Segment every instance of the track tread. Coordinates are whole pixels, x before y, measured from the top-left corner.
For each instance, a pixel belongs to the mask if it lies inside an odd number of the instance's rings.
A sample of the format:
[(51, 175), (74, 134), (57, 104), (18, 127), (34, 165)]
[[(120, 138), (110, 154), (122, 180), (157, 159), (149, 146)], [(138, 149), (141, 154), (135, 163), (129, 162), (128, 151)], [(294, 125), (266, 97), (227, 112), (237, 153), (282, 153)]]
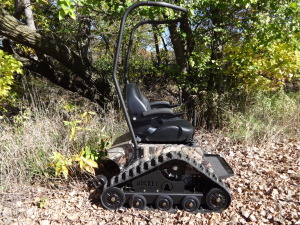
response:
[[(160, 166), (167, 162), (174, 160), (180, 160), (189, 164), (200, 173), (210, 180), (219, 188), (226, 192), (230, 198), (230, 191), (228, 185), (222, 180), (218, 176), (207, 169), (200, 163), (196, 162), (196, 160), (192, 159), (186, 154), (182, 152), (178, 151), (173, 151), (151, 158), (146, 161), (144, 159), (140, 159), (135, 162), (118, 175), (111, 178), (109, 183), (108, 181), (104, 188), (105, 189), (110, 187), (114, 187), (131, 180), (139, 176), (143, 175), (159, 166)], [(201, 213), (216, 212), (220, 211), (204, 209), (199, 208), (196, 213), (200, 212)], [(124, 180), (124, 173), (126, 178), (128, 178)], [(224, 207), (221, 211), (225, 209)]]

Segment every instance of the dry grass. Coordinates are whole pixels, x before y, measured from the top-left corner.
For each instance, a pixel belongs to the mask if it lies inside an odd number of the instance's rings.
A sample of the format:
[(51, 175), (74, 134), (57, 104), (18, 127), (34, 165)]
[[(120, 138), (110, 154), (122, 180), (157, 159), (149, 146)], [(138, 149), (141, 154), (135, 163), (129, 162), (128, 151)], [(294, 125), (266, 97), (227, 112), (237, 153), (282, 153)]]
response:
[[(117, 113), (110, 109), (105, 109), (105, 112), (96, 105), (62, 90), (56, 87), (46, 88), (37, 84), (30, 86), (28, 84), (24, 86), (26, 95), (22, 101), (18, 106), (20, 110), (19, 114), (10, 118), (5, 117), (0, 120), (0, 191), (6, 191), (12, 188), (19, 184), (29, 184), (33, 182), (48, 182), (54, 178), (54, 169), (49, 166), (50, 158), (55, 150), (65, 156), (69, 156), (73, 154), (79, 153), (82, 148), (86, 146), (95, 147), (100, 139), (101, 133), (114, 134), (121, 133), (124, 128), (124, 124), (116, 117)], [(76, 130), (74, 137), (70, 139), (72, 127)], [(73, 125), (66, 125), (64, 121), (71, 122), (78, 121)]]
[(227, 118), (224, 129), (226, 135), (230, 137), (237, 142), (252, 143), (270, 143), (288, 139), (293, 139), (299, 137), (300, 129), (300, 97), (299, 93), (286, 93), (283, 91), (279, 91), (275, 93), (257, 93), (244, 103), (244, 111), (231, 110), (227, 110), (224, 117)]

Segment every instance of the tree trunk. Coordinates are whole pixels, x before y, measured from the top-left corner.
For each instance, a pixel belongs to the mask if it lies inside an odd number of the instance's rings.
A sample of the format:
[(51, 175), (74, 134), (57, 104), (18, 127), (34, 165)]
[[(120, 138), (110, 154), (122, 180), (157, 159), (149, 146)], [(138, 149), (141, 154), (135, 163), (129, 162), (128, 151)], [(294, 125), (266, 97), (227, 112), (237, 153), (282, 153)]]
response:
[(14, 7), (15, 11), (14, 13), (14, 17), (18, 19), (21, 17), (22, 11), (22, 4), (21, 0), (14, 0)]
[(154, 27), (153, 31), (155, 32), (153, 32), (155, 44), (156, 53), (157, 63), (157, 68), (159, 68), (161, 64), (161, 59), (159, 47), (158, 37), (157, 34), (158, 30), (156, 25), (153, 25), (153, 29)]
[(27, 27), (28, 25), (31, 29), (36, 30), (35, 24), (34, 22), (33, 13), (31, 8), (31, 4), (30, 0), (22, 0), (22, 1), (24, 8), (25, 15)]
[(172, 42), (175, 54), (176, 62), (180, 69), (180, 72), (187, 72), (187, 64), (186, 53), (185, 49), (184, 40), (182, 40), (177, 30), (177, 24), (170, 24), (169, 27), (170, 34), (171, 38), (171, 42)]
[(92, 101), (97, 103), (103, 107), (104, 105), (103, 103), (98, 97), (100, 93), (95, 86), (91, 86), (79, 77), (72, 73), (64, 73), (55, 69), (52, 60), (48, 57), (43, 55), (39, 55), (39, 61), (23, 61), (24, 68), (29, 70), (34, 73), (41, 75), (57, 85), (61, 86), (70, 91), (75, 92), (82, 96), (87, 98)]
[[(169, 24), (169, 28), (171, 39), (174, 49), (176, 61), (179, 68), (178, 72), (178, 76), (185, 76), (185, 79), (193, 79), (190, 68), (188, 62), (190, 56), (194, 49), (195, 42), (192, 35), (192, 31), (188, 21), (188, 17), (184, 17), (180, 24), (180, 29), (186, 33), (186, 39), (182, 39), (181, 35), (178, 33), (176, 24)], [(188, 87), (184, 87), (182, 90), (182, 94), (183, 100), (185, 104), (188, 117), (191, 119), (193, 118), (195, 104), (195, 100), (192, 96), (192, 94)], [(191, 83), (194, 81), (190, 80), (189, 82)]]
[[(18, 43), (23, 44), (34, 49), (39, 54), (44, 54), (50, 56), (59, 62), (69, 70), (71, 71), (70, 81), (73, 80), (72, 76), (76, 76), (86, 83), (86, 87), (97, 90), (97, 95), (95, 96), (84, 95), (84, 92), (79, 91), (80, 94), (98, 103), (102, 106), (108, 101), (110, 100), (111, 86), (107, 79), (103, 77), (92, 67), (90, 63), (84, 60), (67, 46), (52, 36), (41, 34), (32, 28), (21, 23), (2, 8), (0, 8), (0, 35), (1, 35)], [(66, 85), (65, 79), (61, 79), (61, 77), (52, 77), (50, 78), (48, 73), (47, 78), (51, 80), (56, 80), (58, 85), (70, 90), (76, 90), (75, 87), (70, 89), (70, 86)], [(52, 73), (52, 76), (61, 76), (61, 73)], [(87, 94), (90, 91), (86, 91)]]

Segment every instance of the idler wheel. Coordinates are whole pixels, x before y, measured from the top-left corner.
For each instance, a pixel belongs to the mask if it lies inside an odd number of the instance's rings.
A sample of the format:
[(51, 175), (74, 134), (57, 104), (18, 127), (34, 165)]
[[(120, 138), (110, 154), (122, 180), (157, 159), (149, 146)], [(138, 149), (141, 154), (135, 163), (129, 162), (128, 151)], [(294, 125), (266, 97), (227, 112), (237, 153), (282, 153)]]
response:
[(171, 197), (166, 195), (160, 195), (162, 196), (158, 196), (155, 202), (155, 204), (156, 208), (163, 211), (167, 211), (171, 209), (173, 205), (173, 201)]
[(146, 206), (147, 202), (145, 197), (141, 195), (134, 195), (130, 198), (129, 203), (130, 207), (134, 208), (135, 209), (144, 210)]
[(196, 211), (200, 206), (200, 202), (198, 198), (194, 196), (186, 196), (182, 201), (182, 206), (185, 211), (190, 212)]
[(125, 202), (125, 195), (123, 191), (118, 188), (114, 187), (110, 187), (112, 188), (105, 189), (102, 194), (101, 197), (101, 201), (103, 206), (107, 209), (114, 210), (118, 208), (122, 207)]
[(228, 205), (230, 200), (228, 196), (225, 192), (218, 188), (213, 188), (207, 193), (206, 198), (206, 203), (209, 208), (213, 210), (220, 210), (226, 208)]
[(107, 178), (105, 176), (101, 175), (97, 175), (96, 178), (96, 180), (100, 182), (103, 188), (103, 185), (104, 187), (107, 182)]

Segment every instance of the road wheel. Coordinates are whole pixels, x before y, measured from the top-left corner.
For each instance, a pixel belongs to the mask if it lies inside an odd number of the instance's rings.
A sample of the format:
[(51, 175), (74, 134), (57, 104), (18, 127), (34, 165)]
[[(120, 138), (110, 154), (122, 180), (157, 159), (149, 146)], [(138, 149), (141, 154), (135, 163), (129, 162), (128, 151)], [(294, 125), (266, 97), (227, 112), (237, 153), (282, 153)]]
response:
[(101, 201), (103, 206), (107, 209), (114, 210), (118, 208), (122, 207), (125, 202), (125, 195), (123, 191), (118, 188), (114, 187), (110, 187), (112, 188), (105, 189), (102, 194), (101, 197)]
[(141, 195), (133, 195), (130, 200), (129, 203), (130, 207), (135, 208), (133, 209), (137, 209), (144, 210), (146, 206), (147, 202), (145, 197)]
[(182, 201), (182, 207), (185, 211), (190, 212), (196, 211), (200, 206), (200, 202), (198, 198), (194, 196), (186, 196)]
[(230, 201), (229, 196), (225, 192), (218, 188), (213, 188), (207, 193), (206, 198), (206, 203), (209, 208), (216, 211), (223, 209), (227, 207)]
[(156, 208), (163, 211), (167, 211), (171, 209), (173, 205), (173, 201), (171, 197), (166, 195), (160, 195), (162, 196), (158, 196), (158, 198), (156, 200), (155, 204)]

